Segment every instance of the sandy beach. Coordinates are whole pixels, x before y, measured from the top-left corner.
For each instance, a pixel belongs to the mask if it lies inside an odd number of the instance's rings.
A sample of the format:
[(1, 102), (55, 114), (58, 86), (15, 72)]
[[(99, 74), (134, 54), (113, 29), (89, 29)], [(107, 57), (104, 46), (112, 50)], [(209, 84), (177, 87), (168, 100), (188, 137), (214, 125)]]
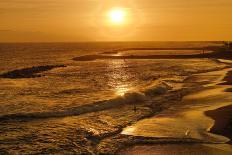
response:
[[(119, 154), (165, 154), (169, 155), (190, 154), (215, 154), (228, 155), (232, 153), (231, 138), (231, 123), (232, 117), (231, 113), (232, 107), (231, 103), (232, 99), (230, 93), (225, 91), (230, 88), (231, 76), (228, 75), (232, 74), (230, 70), (219, 71), (200, 74), (195, 76), (195, 79), (208, 78), (214, 76), (214, 80), (205, 85), (205, 89), (196, 93), (190, 94), (183, 98), (181, 107), (179, 106), (175, 106), (168, 110), (165, 110), (156, 116), (148, 119), (142, 120), (129, 127), (125, 128), (122, 133), (136, 136), (151, 137), (160, 137), (165, 139), (172, 138), (183, 139), (191, 137), (192, 138), (202, 140), (201, 144), (194, 144), (190, 145), (182, 144), (176, 144), (174, 145), (166, 143), (162, 145), (152, 144), (147, 145), (141, 144), (130, 147), (124, 151), (119, 152)], [(177, 149), (183, 147), (186, 149)]]

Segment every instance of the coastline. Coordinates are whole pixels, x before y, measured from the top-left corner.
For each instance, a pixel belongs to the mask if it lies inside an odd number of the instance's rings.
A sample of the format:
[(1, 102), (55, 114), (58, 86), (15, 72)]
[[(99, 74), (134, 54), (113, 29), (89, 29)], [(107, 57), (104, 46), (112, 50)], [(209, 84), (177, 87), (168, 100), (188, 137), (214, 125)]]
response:
[[(211, 136), (215, 138), (225, 138), (225, 141), (212, 144), (202, 141), (196, 145), (196, 148), (203, 148), (203, 150), (209, 149), (209, 152), (205, 151), (208, 153), (215, 149), (219, 151), (219, 153), (226, 154), (226, 155), (231, 153), (231, 144), (232, 134), (230, 133), (231, 128), (232, 112), (231, 114), (232, 109), (232, 105), (230, 103), (230, 97), (228, 96), (231, 91), (228, 90), (232, 89), (228, 86), (232, 79), (230, 76), (231, 70), (223, 73), (223, 77), (221, 73), (217, 74), (221, 76), (216, 83), (211, 81), (214, 84), (210, 84), (206, 92), (193, 93), (190, 97), (195, 103), (198, 99), (199, 102), (208, 103), (209, 101), (210, 104), (202, 109), (202, 116), (206, 115), (204, 119), (211, 119), (211, 123), (212, 125), (210, 130), (205, 131), (205, 134)], [(147, 143), (149, 144), (144, 144), (140, 143), (132, 145), (123, 149), (118, 152), (120, 154), (135, 154), (138, 152), (145, 154), (154, 152), (158, 152), (163, 149), (163, 154), (167, 150), (173, 149), (176, 151), (172, 152), (175, 154), (183, 153), (179, 150), (175, 150), (172, 143), (166, 143), (161, 145), (157, 144)], [(137, 127), (143, 126), (147, 126), (150, 124), (146, 124), (146, 119), (145, 122), (140, 123)], [(190, 147), (185, 153), (189, 153), (194, 147)], [(191, 117), (195, 116), (195, 112), (193, 110), (192, 115), (188, 115)], [(167, 118), (171, 117), (172, 118), (177, 116), (169, 115)], [(227, 95), (228, 100), (223, 100)], [(153, 125), (156, 121), (152, 122), (152, 119), (151, 121)], [(227, 137), (229, 141), (225, 142)], [(194, 146), (193, 142), (190, 146)], [(184, 143), (179, 146), (185, 145)], [(162, 113), (160, 117), (163, 117)], [(169, 127), (168, 123), (163, 125), (168, 125)], [(217, 92), (213, 92), (213, 90), (216, 91)], [(213, 103), (215, 105), (210, 105)], [(156, 120), (158, 118), (153, 118)], [(192, 131), (189, 133), (192, 134)], [(145, 131), (147, 131), (145, 127)]]
[[(232, 144), (232, 109), (232, 105), (228, 105), (228, 106), (221, 107), (217, 109), (204, 112), (206, 113), (204, 114), (210, 117), (215, 120), (215, 122), (213, 126), (210, 130), (210, 132), (221, 135), (228, 137), (231, 140), (227, 143)], [(224, 78), (223, 81), (226, 81), (221, 85), (232, 85), (232, 71), (229, 71)], [(232, 88), (231, 87), (224, 90), (227, 92), (232, 92)]]
[(205, 114), (215, 120), (215, 122), (213, 126), (209, 131), (215, 134), (222, 135), (229, 138), (231, 140), (227, 143), (232, 144), (232, 131), (231, 133), (232, 127), (232, 105), (230, 105), (228, 106), (222, 107), (215, 110), (206, 111)]

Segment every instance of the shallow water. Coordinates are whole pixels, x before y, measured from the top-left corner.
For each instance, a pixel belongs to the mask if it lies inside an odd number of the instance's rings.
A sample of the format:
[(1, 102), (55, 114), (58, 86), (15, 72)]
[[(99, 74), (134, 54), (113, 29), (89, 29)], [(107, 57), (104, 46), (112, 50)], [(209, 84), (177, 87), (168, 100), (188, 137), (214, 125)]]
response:
[[(123, 95), (128, 92), (140, 92), (151, 86), (154, 82), (156, 80), (164, 81), (174, 86), (182, 80), (188, 75), (193, 73), (202, 72), (213, 69), (223, 68), (225, 65), (221, 64), (216, 66), (216, 62), (209, 60), (201, 60), (195, 59), (178, 61), (180, 60), (101, 60), (82, 62), (71, 61), (68, 53), (65, 60), (59, 61), (65, 57), (61, 56), (57, 58), (46, 57), (38, 58), (42, 63), (38, 63), (37, 65), (46, 64), (54, 64), (49, 62), (51, 59), (56, 64), (65, 64), (67, 67), (58, 68), (48, 71), (42, 73), (43, 76), (39, 78), (13, 79), (0, 79), (0, 115), (6, 115), (18, 113), (28, 113), (66, 110), (70, 108), (88, 104), (93, 104), (100, 101), (109, 100)], [(12, 71), (15, 65), (19, 68), (24, 68), (24, 63), (30, 63), (31, 59), (28, 58), (29, 62), (27, 60), (19, 58), (17, 64), (9, 65), (5, 64), (1, 65), (7, 67), (2, 70)], [(34, 60), (30, 67), (35, 66)], [(58, 56), (54, 53), (56, 57)]]

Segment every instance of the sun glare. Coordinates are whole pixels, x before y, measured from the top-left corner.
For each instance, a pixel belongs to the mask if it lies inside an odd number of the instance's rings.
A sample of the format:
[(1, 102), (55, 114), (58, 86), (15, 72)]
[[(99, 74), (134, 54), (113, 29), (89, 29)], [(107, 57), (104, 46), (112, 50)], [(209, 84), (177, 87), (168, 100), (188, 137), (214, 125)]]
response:
[(109, 13), (109, 17), (112, 23), (115, 24), (120, 24), (124, 23), (125, 19), (126, 12), (122, 9), (118, 8), (114, 9), (112, 9)]

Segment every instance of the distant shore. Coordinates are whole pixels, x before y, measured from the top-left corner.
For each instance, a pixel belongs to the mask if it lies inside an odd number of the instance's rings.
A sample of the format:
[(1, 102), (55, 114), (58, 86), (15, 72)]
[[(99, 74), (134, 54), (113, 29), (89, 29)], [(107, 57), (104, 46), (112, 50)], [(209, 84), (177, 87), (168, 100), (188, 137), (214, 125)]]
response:
[(149, 55), (105, 55), (108, 53), (112, 54), (113, 53), (115, 54), (115, 51), (107, 52), (103, 52), (103, 53), (99, 55), (93, 54), (95, 55), (84, 55), (76, 57), (73, 58), (74, 61), (93, 61), (99, 59), (111, 59), (109, 60), (118, 59), (162, 59), (199, 59), (203, 58), (214, 59), (220, 59), (231, 60), (232, 58), (232, 52), (230, 51), (218, 49), (211, 49), (213, 50), (208, 49), (204, 49), (188, 48), (182, 48), (184, 49), (176, 48), (158, 48), (160, 49), (152, 48), (135, 48), (133, 49), (122, 49), (118, 51), (122, 51), (139, 50), (155, 50), (153, 51), (160, 50), (197, 50), (201, 51), (197, 54), (187, 54), (173, 55), (171, 54), (167, 55), (161, 54)]

